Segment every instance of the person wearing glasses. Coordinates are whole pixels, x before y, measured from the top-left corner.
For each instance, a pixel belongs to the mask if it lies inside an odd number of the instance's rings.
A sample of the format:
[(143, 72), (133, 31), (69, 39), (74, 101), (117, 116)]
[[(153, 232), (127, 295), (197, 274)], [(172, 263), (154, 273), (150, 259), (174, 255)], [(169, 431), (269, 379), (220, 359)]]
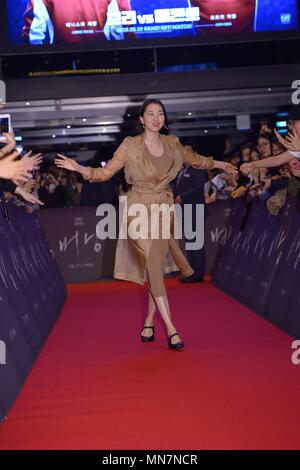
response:
[[(245, 163), (241, 166), (240, 170), (245, 174), (247, 174), (255, 168), (269, 168), (278, 167), (284, 164), (292, 161), (296, 159), (300, 160), (300, 106), (296, 106), (289, 113), (288, 129), (288, 133), (286, 137), (282, 137), (276, 130), (274, 131), (280, 144), (287, 150), (279, 155), (263, 158), (262, 160)], [(259, 148), (260, 154), (264, 146), (264, 142), (261, 142)]]

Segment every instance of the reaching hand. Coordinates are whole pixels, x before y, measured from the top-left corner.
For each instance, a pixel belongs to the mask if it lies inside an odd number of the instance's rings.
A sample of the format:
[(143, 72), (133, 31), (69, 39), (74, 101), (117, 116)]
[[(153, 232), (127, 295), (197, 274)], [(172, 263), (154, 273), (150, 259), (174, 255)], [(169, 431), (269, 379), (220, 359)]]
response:
[(2, 178), (16, 181), (18, 183), (22, 183), (26, 182), (29, 178), (28, 169), (28, 165), (27, 161), (23, 159), (21, 160), (16, 160), (19, 156), (19, 152), (14, 152), (7, 156), (3, 157), (0, 161), (0, 177)]
[(15, 133), (11, 132), (9, 133), (5, 133), (1, 134), (6, 138), (6, 145), (14, 145), (16, 144), (14, 134)]
[(10, 129), (12, 130), (8, 133), (3, 133), (3, 135), (6, 139), (6, 144), (1, 150), (1, 152), (5, 155), (7, 155), (11, 153), (14, 149), (16, 145), (16, 143), (13, 129)]
[(278, 140), (287, 150), (296, 151), (300, 151), (300, 136), (299, 138), (294, 130), (288, 133), (286, 137), (284, 139), (274, 128), (274, 131)]
[(60, 168), (62, 168), (71, 171), (78, 171), (80, 166), (75, 160), (69, 158), (64, 156), (65, 155), (58, 154), (58, 158), (55, 159), (54, 163)]
[(268, 123), (267, 125), (266, 123), (262, 125), (260, 130), (260, 134), (268, 133), (272, 133), (272, 130), (269, 128)]
[(231, 175), (236, 175), (238, 173), (238, 169), (233, 165), (230, 163), (226, 163), (223, 169), (225, 172)]
[(249, 163), (245, 163), (241, 165), (240, 170), (243, 174), (247, 176), (251, 171), (254, 167), (254, 162), (247, 162)]
[(295, 169), (297, 168), (291, 170), (291, 171), (293, 175), (294, 176), (298, 178), (300, 178), (300, 169)]
[(19, 186), (20, 188), (21, 189), (27, 192), (31, 193), (37, 186), (37, 182), (35, 180), (31, 179)]
[(43, 202), (39, 200), (39, 198), (29, 192), (25, 190), (20, 186), (15, 190), (16, 194), (20, 195), (24, 200), (33, 204), (45, 205), (44, 204)]
[(27, 167), (28, 172), (31, 172), (38, 169), (39, 168), (43, 158), (42, 159), (41, 153), (31, 156), (32, 155), (32, 151), (29, 151), (23, 156), (21, 160)]
[(214, 160), (214, 167), (217, 168), (221, 169), (227, 173), (233, 175), (237, 174), (238, 172), (237, 168), (230, 163), (219, 161)]
[(288, 149), (294, 151), (300, 151), (300, 136), (299, 138), (294, 129), (292, 132), (288, 133), (288, 134), (285, 138), (286, 144)]

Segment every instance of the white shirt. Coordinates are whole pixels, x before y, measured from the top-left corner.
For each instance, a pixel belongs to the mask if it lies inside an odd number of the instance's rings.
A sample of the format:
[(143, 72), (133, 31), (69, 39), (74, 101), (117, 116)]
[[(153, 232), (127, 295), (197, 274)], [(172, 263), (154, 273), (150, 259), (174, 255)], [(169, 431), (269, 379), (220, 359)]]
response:
[(288, 150), (288, 152), (294, 156), (296, 158), (300, 160), (300, 151), (292, 151)]

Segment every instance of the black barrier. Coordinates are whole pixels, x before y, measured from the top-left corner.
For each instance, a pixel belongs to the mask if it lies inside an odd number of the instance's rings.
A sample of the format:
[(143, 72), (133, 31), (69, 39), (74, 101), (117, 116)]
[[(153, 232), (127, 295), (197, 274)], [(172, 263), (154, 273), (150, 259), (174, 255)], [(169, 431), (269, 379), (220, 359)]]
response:
[(20, 390), (24, 381), (40, 351), (63, 306), (66, 296), (66, 290), (64, 282), (49, 249), (39, 221), (35, 215), (29, 215), (21, 208), (9, 207), (9, 223), (0, 216), (0, 340), (5, 346), (5, 357), (0, 359), (0, 420), (3, 420), (8, 410), (14, 401)]
[[(227, 237), (223, 239), (220, 245), (213, 275), (214, 283), (220, 288), (293, 336), (300, 337), (300, 318), (299, 314), (300, 302), (299, 275), (300, 277), (300, 214), (296, 207), (294, 200), (288, 198), (285, 206), (281, 210), (278, 216), (271, 215), (266, 208), (265, 204), (259, 200), (253, 200), (250, 211), (244, 200), (238, 200), (233, 203), (232, 210), (227, 226)], [(247, 220), (245, 223), (245, 215), (248, 209)]]
[[(102, 241), (96, 237), (96, 225), (101, 219), (96, 214), (96, 208), (81, 207), (77, 208), (49, 209), (41, 211), (39, 216), (50, 246), (54, 254), (65, 282), (70, 283), (92, 282), (107, 278), (113, 278), (116, 244), (116, 240), (107, 239)], [(226, 201), (219, 201), (209, 206), (209, 214), (206, 219), (205, 226), (206, 274), (210, 274), (214, 264), (218, 246), (220, 242), (226, 235), (226, 228), (227, 220), (230, 214), (231, 200)]]

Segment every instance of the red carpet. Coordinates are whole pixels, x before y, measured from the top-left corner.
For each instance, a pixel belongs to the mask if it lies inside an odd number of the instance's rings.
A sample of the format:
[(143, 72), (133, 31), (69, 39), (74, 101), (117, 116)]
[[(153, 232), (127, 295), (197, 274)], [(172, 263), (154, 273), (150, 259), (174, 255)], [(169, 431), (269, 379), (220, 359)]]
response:
[(290, 359), (292, 339), (208, 283), (183, 286), (173, 279), (168, 281), (171, 307), (177, 327), (186, 343), (185, 351), (169, 351), (162, 327), (157, 320), (157, 341), (145, 345), (139, 341), (139, 335), (145, 303), (144, 289), (125, 282), (106, 282), (90, 285), (72, 286), (67, 304), (59, 321), (54, 329), (7, 420), (0, 428), (0, 449), (277, 449), (300, 448), (300, 410), (299, 406), (300, 386), (300, 366), (293, 366)]

